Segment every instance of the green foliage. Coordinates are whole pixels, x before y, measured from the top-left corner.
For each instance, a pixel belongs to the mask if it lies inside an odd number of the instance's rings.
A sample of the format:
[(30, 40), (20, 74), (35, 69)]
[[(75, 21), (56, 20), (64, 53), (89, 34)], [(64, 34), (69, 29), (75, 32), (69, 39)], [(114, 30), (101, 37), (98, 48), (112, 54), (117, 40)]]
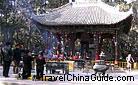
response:
[(137, 50), (138, 46), (138, 36), (137, 38), (138, 34), (136, 31), (132, 30), (127, 34), (122, 34), (118, 36), (120, 36), (118, 40), (119, 44), (119, 50), (120, 54), (118, 54), (124, 58), (122, 59), (125, 59), (127, 52), (131, 52), (133, 55), (133, 57), (136, 57), (138, 55), (137, 51), (138, 53), (138, 48)]
[(44, 2), (46, 3), (42, 3), (41, 0), (35, 0), (35, 3), (33, 3), (33, 7), (36, 9), (37, 8), (39, 8), (43, 6), (50, 8), (56, 8), (63, 5), (68, 3), (68, 0), (48, 0), (48, 3)]
[(69, 2), (67, 1), (69, 0), (48, 0), (49, 2), (49, 7), (51, 8), (55, 8), (63, 5)]
[(0, 8), (2, 4), (3, 4), (4, 0), (0, 0)]

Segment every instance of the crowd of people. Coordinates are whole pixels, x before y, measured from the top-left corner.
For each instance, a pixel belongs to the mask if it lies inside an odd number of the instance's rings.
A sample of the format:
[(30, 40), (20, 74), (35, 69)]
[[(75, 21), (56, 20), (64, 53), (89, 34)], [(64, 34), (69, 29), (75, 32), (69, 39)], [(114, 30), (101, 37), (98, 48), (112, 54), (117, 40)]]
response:
[[(5, 77), (9, 77), (9, 71), (11, 64), (13, 67), (13, 72), (14, 74), (18, 74), (19, 72), (19, 67), (21, 67), (21, 64), (23, 68), (22, 76), (24, 80), (25, 79), (26, 79), (31, 76), (31, 70), (34, 69), (34, 65), (36, 62), (36, 70), (37, 78), (38, 78), (42, 77), (44, 69), (44, 63), (45, 65), (46, 61), (51, 60), (55, 60), (59, 61), (60, 60), (62, 61), (66, 59), (76, 60), (81, 58), (80, 54), (78, 51), (75, 56), (71, 55), (68, 55), (68, 57), (65, 56), (67, 56), (66, 54), (61, 52), (62, 53), (54, 52), (56, 53), (52, 53), (46, 56), (44, 51), (40, 50), (39, 51), (37, 54), (32, 52), (32, 50), (27, 49), (22, 46), (24, 45), (18, 44), (17, 43), (13, 49), (11, 43), (7, 42), (1, 49), (1, 53), (3, 58), (3, 76)], [(23, 66), (21, 63), (22, 61), (23, 62)]]
[[(21, 64), (23, 69), (22, 76), (23, 77), (21, 78), (26, 79), (31, 76), (32, 64), (32, 62), (36, 61), (34, 62), (36, 62), (36, 66), (37, 78), (40, 78), (42, 76), (44, 68), (44, 66), (46, 58), (44, 58), (43, 53), (41, 50), (37, 55), (32, 55), (32, 54), (31, 50), (23, 48), (22, 45), (18, 44), (16, 44), (14, 50), (12, 47), (11, 43), (7, 42), (1, 49), (2, 58), (3, 62), (3, 76), (5, 77), (9, 77), (9, 72), (11, 64), (13, 67), (13, 72), (14, 74), (18, 74), (20, 70), (19, 67), (21, 67)], [(20, 63), (23, 62), (22, 64)]]
[[(31, 76), (31, 71), (34, 67), (35, 62), (36, 64), (36, 71), (37, 77), (38, 79), (42, 77), (43, 75), (44, 67), (44, 63), (45, 65), (46, 61), (51, 60), (63, 60), (67, 59), (74, 60), (82, 59), (83, 57), (83, 60), (85, 55), (85, 57), (86, 60), (90, 60), (90, 59), (87, 53), (86, 54), (82, 57), (79, 52), (76, 52), (76, 55), (72, 56), (74, 55), (69, 55), (64, 53), (60, 53), (56, 52), (57, 53), (53, 53), (50, 55), (47, 56), (53, 56), (51, 57), (46, 57), (44, 51), (39, 51), (39, 53), (37, 54), (32, 53), (32, 51), (28, 49), (23, 48), (23, 46), (19, 44), (16, 44), (14, 50), (12, 47), (11, 43), (7, 42), (4, 47), (1, 48), (1, 52), (3, 59), (3, 76), (5, 77), (9, 77), (9, 70), (12, 63), (13, 67), (13, 72), (14, 74), (18, 74), (19, 73), (19, 69), (21, 61), (23, 62), (23, 66), (22, 64), (23, 70), (22, 75), (23, 79), (26, 79)], [(131, 63), (135, 61), (133, 59), (130, 53), (127, 58), (126, 56), (127, 66), (127, 67), (131, 69)], [(103, 55), (105, 56), (104, 52), (101, 52), (101, 55), (98, 55), (102, 57)], [(71, 52), (70, 54), (72, 54)]]

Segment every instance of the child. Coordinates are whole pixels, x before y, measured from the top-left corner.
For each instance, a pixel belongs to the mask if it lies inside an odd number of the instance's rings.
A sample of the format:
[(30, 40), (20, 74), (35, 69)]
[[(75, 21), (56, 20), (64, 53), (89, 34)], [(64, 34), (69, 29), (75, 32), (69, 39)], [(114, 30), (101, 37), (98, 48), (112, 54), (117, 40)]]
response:
[(43, 77), (44, 66), (45, 62), (45, 58), (43, 57), (43, 53), (41, 52), (36, 59), (36, 65), (37, 63), (36, 67), (36, 71), (37, 73), (36, 78), (39, 79)]

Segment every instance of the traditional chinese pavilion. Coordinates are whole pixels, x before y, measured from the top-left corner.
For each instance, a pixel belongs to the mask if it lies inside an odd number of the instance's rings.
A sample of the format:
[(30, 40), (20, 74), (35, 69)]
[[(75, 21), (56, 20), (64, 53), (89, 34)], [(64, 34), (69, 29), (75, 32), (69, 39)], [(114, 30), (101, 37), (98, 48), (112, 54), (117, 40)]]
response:
[(69, 47), (73, 52), (77, 51), (81, 51), (82, 55), (85, 52), (89, 52), (91, 56), (92, 59), (94, 59), (96, 52), (100, 54), (101, 50), (105, 52), (108, 56), (106, 56), (110, 58), (111, 55), (116, 61), (118, 58), (118, 34), (123, 33), (127, 33), (131, 27), (132, 16), (132, 12), (131, 11), (125, 12), (119, 12), (117, 8), (111, 6), (103, 2), (95, 0), (70, 0), (69, 3), (58, 8), (53, 9), (49, 10), (44, 14), (37, 15), (33, 15), (32, 18), (37, 24), (39, 27), (54, 33), (59, 35), (63, 37), (64, 43), (66, 44), (65, 46)]

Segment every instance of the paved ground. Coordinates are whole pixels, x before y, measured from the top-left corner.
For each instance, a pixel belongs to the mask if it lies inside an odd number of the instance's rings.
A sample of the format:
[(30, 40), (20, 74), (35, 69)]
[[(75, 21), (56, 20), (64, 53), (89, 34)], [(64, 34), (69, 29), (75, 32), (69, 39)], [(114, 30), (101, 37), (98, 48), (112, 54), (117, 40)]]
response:
[[(12, 67), (11, 67), (9, 76), (10, 74), (10, 77), (8, 78), (6, 78), (2, 76), (2, 68), (0, 65), (0, 85), (118, 85), (116, 84), (125, 85), (138, 85), (138, 70), (134, 70), (130, 72), (122, 70), (111, 71), (107, 71), (107, 74), (105, 75), (109, 74), (107, 75), (112, 76), (114, 81), (94, 81), (94, 79), (93, 80), (93, 82), (90, 77), (94, 72), (91, 70), (89, 73), (83, 72), (79, 70), (75, 70), (75, 72), (70, 72), (70, 74), (68, 78), (69, 78), (68, 80), (70, 80), (71, 79), (73, 75), (78, 77), (78, 76), (89, 76), (89, 80), (90, 81), (75, 81), (77, 80), (73, 81), (67, 81), (67, 80), (66, 78), (65, 81), (62, 81), (58, 80), (53, 82), (49, 81), (40, 81), (24, 80), (18, 80), (15, 78), (15, 74), (12, 73)], [(120, 80), (122, 81), (117, 81), (118, 76), (127, 78), (127, 76), (134, 76), (134, 81), (126, 81)], [(58, 76), (64, 76), (62, 75), (54, 75), (55, 77)], [(86, 79), (86, 77), (85, 78), (86, 80), (88, 80), (88, 78)], [(94, 76), (93, 74), (93, 77), (92, 78), (94, 78)], [(66, 74), (65, 76), (67, 76)]]

